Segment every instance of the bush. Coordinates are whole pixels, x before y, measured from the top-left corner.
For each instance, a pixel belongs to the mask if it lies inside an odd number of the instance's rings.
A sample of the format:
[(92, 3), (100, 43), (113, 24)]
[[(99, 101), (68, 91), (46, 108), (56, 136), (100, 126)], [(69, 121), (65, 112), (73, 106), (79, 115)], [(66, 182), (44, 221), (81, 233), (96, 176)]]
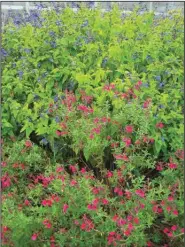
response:
[(183, 210), (183, 169), (182, 165), (183, 155), (183, 111), (182, 107), (183, 99), (183, 18), (180, 12), (172, 12), (170, 16), (157, 18), (153, 13), (140, 14), (139, 9), (127, 16), (122, 16), (116, 5), (111, 11), (102, 14), (100, 10), (79, 9), (77, 13), (68, 8), (61, 11), (54, 9), (49, 12), (45, 10), (39, 10), (22, 19), (14, 18), (5, 28), (2, 39), (3, 47), (2, 75), (3, 79), (2, 91), (3, 99), (3, 110), (2, 115), (4, 148), (2, 185), (3, 191), (3, 236), (4, 246), (89, 246), (93, 247), (100, 246), (182, 246), (183, 224), (182, 220)]
[[(50, 246), (75, 246), (105, 246), (117, 243), (117, 247), (125, 244), (129, 246), (134, 246), (139, 242), (141, 246), (149, 246), (150, 241), (160, 245), (168, 243), (168, 237), (171, 238), (171, 246), (176, 243), (181, 246), (178, 237), (182, 236), (183, 218), (183, 190), (182, 185), (183, 175), (183, 169), (180, 160), (174, 158), (170, 163), (166, 164), (158, 164), (157, 169), (161, 165), (161, 169), (157, 178), (151, 180), (149, 174), (144, 176), (138, 173), (145, 169), (145, 166), (153, 167), (152, 160), (146, 156), (132, 155), (129, 160), (123, 162), (117, 155), (117, 170), (112, 171), (104, 171), (104, 181), (99, 181), (88, 168), (83, 167), (81, 170), (77, 164), (69, 165), (71, 175), (66, 172), (64, 165), (56, 164), (50, 164), (49, 159), (47, 163), (44, 155), (42, 151), (34, 145), (25, 147), (29, 142), (14, 142), (12, 147), (4, 147), (3, 156), (3, 174), (2, 178), (3, 198), (3, 236), (4, 246), (11, 246), (11, 242), (16, 246)], [(35, 171), (30, 166), (35, 163), (37, 157), (39, 163), (35, 164)], [(20, 156), (21, 150), (25, 151), (23, 156)], [(18, 157), (14, 158), (15, 149)], [(139, 163), (143, 160), (144, 163)]]

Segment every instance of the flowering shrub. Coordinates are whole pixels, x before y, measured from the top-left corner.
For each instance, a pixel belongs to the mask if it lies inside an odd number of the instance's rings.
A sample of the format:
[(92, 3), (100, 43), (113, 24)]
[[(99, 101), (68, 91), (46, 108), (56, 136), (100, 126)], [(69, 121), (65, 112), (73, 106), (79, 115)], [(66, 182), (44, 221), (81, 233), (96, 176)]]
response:
[(56, 6), (49, 12), (40, 7), (25, 18), (13, 17), (3, 32), (2, 67), (3, 84), (2, 88), (3, 102), (2, 121), (3, 125), (3, 153), (1, 182), (3, 191), (3, 221), (2, 234), (3, 246), (66, 246), (103, 246), (161, 246), (165, 247), (182, 246), (183, 240), (183, 166), (184, 154), (182, 150), (183, 142), (183, 117), (182, 110), (183, 96), (182, 92), (183, 78), (183, 19), (180, 12), (172, 12), (170, 16), (157, 18), (153, 13), (138, 14), (138, 9), (127, 16), (122, 16), (120, 11), (115, 7), (109, 12), (102, 14), (99, 9), (93, 10), (81, 8), (76, 13), (68, 7), (61, 12)]
[[(169, 163), (157, 164), (163, 166), (163, 170), (159, 172), (158, 176), (152, 180), (147, 176), (138, 176), (137, 171), (144, 169), (144, 165), (136, 170), (136, 165), (129, 160), (125, 161), (121, 159), (117, 160), (117, 170), (111, 171), (107, 171), (105, 175), (105, 181), (99, 181), (89, 169), (85, 167), (80, 168), (81, 164), (71, 164), (69, 167), (71, 171), (71, 176), (66, 170), (65, 165), (58, 164), (54, 165), (50, 164), (50, 160), (46, 161), (43, 151), (35, 145), (25, 149), (25, 141), (14, 142), (11, 148), (7, 146), (4, 147), (2, 164), (3, 170), (3, 174), (1, 179), (3, 192), (2, 198), (3, 202), (3, 227), (2, 235), (4, 246), (81, 246), (85, 245), (94, 246), (137, 246), (138, 242), (143, 246), (174, 246), (173, 244), (180, 246), (183, 233), (183, 190), (182, 186), (183, 170), (180, 160), (174, 157)], [(145, 157), (145, 162), (150, 164), (149, 158)], [(26, 151), (21, 156), (22, 150)], [(18, 153), (15, 157), (15, 149)], [(31, 168), (33, 163), (35, 168)], [(35, 164), (36, 160), (40, 163)]]

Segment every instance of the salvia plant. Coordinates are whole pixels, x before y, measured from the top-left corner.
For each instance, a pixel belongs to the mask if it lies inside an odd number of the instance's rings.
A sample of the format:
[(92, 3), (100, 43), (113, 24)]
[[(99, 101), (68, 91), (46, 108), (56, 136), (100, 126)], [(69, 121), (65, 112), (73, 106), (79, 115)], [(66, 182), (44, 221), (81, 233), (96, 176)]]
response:
[(36, 9), (22, 15), (9, 12), (9, 21), (3, 29), (1, 54), (2, 58), (2, 164), (2, 237), (3, 246), (30, 247), (34, 246), (43, 247), (106, 247), (110, 246), (127, 247), (143, 247), (147, 246), (162, 247), (183, 247), (184, 226), (183, 221), (183, 162), (184, 158), (183, 145), (183, 75), (183, 57), (184, 21), (181, 11), (172, 11), (168, 15), (156, 16), (151, 12), (141, 12), (140, 8), (124, 16), (116, 5), (107, 12), (102, 12), (100, 7), (94, 8), (93, 4), (88, 8), (78, 3), (73, 3), (76, 11), (69, 7), (62, 9), (53, 1), (49, 10), (42, 4), (37, 4)]

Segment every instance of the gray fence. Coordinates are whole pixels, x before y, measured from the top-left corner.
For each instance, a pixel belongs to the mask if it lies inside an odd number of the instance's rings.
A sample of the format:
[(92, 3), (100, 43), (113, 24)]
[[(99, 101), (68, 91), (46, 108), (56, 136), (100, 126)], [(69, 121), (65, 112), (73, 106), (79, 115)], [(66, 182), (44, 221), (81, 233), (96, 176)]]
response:
[[(68, 6), (72, 7), (75, 11), (77, 6), (80, 2), (69, 1), (63, 2), (55, 2), (53, 1), (51, 2), (3, 2), (1, 7), (2, 11), (2, 18), (3, 26), (8, 20), (8, 13), (10, 10), (17, 13), (25, 11), (29, 13), (30, 11), (31, 10), (37, 8), (34, 4), (39, 4), (43, 5), (47, 8), (50, 8), (53, 4), (53, 3), (62, 8), (66, 8), (64, 7)], [(131, 2), (127, 2), (119, 1), (121, 2), (116, 2), (121, 10), (123, 10), (123, 12), (129, 12), (133, 10), (136, 6), (140, 6), (143, 10), (143, 11), (147, 10), (148, 11), (153, 11), (157, 14), (167, 13), (169, 11), (175, 9), (181, 9), (183, 14), (184, 6), (184, 2), (138, 2), (140, 1), (136, 2), (129, 1)], [(115, 2), (113, 1), (109, 2), (99, 1), (98, 2), (94, 1), (85, 1), (84, 3), (87, 7), (96, 8), (99, 4), (104, 12), (105, 11), (111, 8), (111, 5)]]

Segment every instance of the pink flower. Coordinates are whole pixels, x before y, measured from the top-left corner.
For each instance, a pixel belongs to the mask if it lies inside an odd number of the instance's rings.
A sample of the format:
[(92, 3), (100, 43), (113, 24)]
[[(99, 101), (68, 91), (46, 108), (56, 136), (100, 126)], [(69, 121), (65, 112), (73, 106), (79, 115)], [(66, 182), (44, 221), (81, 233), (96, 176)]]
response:
[(118, 147), (119, 143), (117, 142), (115, 143), (111, 143), (111, 147), (114, 148)]
[(176, 169), (177, 167), (178, 166), (174, 163), (169, 163), (168, 165), (170, 169)]
[(131, 139), (126, 137), (124, 138), (123, 139), (123, 143), (124, 141), (127, 147), (131, 145)]
[(76, 166), (70, 165), (69, 168), (72, 172), (73, 173), (77, 172), (77, 170)]
[(46, 220), (43, 221), (43, 225), (46, 226), (44, 227), (50, 229), (51, 227), (52, 226), (50, 221), (46, 219)]
[(166, 235), (170, 230), (168, 228), (164, 228), (163, 231)]
[(117, 232), (110, 232), (107, 238), (108, 244), (109, 245), (114, 244), (112, 245), (116, 246), (116, 240), (120, 240), (121, 239), (121, 235), (116, 233)]
[(31, 238), (34, 242), (37, 238), (38, 236), (38, 234), (37, 233), (34, 233)]
[(160, 204), (161, 206), (165, 206), (165, 201), (163, 199)]
[(88, 107), (87, 107), (84, 105), (80, 105), (76, 108), (81, 111), (88, 112)]
[(100, 134), (101, 130), (101, 127), (96, 127), (98, 128), (93, 128), (92, 131), (93, 133)]
[(29, 206), (30, 204), (29, 200), (25, 200), (24, 202), (25, 206)]
[(33, 146), (32, 145), (31, 141), (27, 140), (26, 142), (25, 140), (25, 146), (29, 148), (29, 147)]
[(110, 178), (113, 177), (113, 173), (110, 171), (108, 171), (106, 177)]
[(130, 236), (131, 232), (132, 231), (127, 228), (124, 232), (125, 237), (126, 236)]
[(173, 210), (173, 214), (176, 216), (178, 216), (178, 211), (177, 210)]
[(3, 161), (2, 160), (1, 165), (2, 167), (6, 167), (7, 165), (7, 163)]
[(143, 104), (143, 108), (148, 108), (150, 103), (147, 99)]
[(123, 154), (118, 154), (113, 156), (118, 160), (129, 161), (129, 157), (128, 159), (127, 155)]
[(56, 172), (62, 172), (64, 170), (63, 167), (57, 167), (56, 170)]
[(128, 221), (131, 221), (133, 219), (132, 215), (128, 215), (127, 218)]
[(93, 200), (92, 204), (97, 205), (99, 203), (99, 199), (97, 198)]
[(129, 223), (128, 226), (128, 228), (131, 232), (134, 228), (133, 226), (132, 223)]
[(79, 171), (83, 174), (86, 173), (86, 171), (87, 173), (86, 168), (83, 168)]
[(143, 190), (139, 189), (138, 191), (137, 189), (135, 193), (139, 196), (143, 198), (145, 197), (145, 192)]
[(177, 230), (177, 226), (175, 225), (174, 224), (171, 228), (172, 231), (176, 231)]
[(147, 244), (148, 247), (152, 247), (153, 246), (152, 242), (148, 241)]
[(125, 222), (127, 221), (122, 218), (121, 218), (118, 220), (117, 221), (118, 226), (126, 225), (127, 222)]
[(103, 88), (103, 90), (108, 91), (113, 90), (115, 87), (115, 85), (111, 83), (110, 85), (105, 85)]
[(116, 187), (114, 188), (114, 192), (118, 194), (119, 196), (123, 196), (123, 192), (120, 188)]
[(42, 202), (43, 207), (44, 206), (50, 206), (48, 207), (52, 206), (52, 200), (48, 199), (44, 200)]
[(169, 232), (168, 234), (167, 232), (168, 237), (173, 237), (173, 232)]
[(93, 122), (96, 123), (100, 122), (99, 121), (99, 118), (95, 118)]
[(59, 196), (54, 194), (52, 194), (51, 199), (52, 200), (56, 202), (59, 202), (60, 200)]
[(106, 205), (110, 202), (106, 199), (102, 199), (102, 203), (105, 205)]
[(57, 136), (61, 136), (61, 131), (57, 130), (56, 133)]
[(78, 183), (74, 180), (72, 180), (70, 184), (72, 186), (78, 185), (76, 184)]
[(171, 207), (169, 206), (165, 209), (169, 212), (171, 211)]
[(164, 126), (165, 125), (161, 122), (160, 122), (156, 124), (156, 128), (163, 128)]
[(128, 125), (125, 127), (125, 131), (128, 133), (132, 133), (133, 131), (133, 126), (129, 125)]
[(81, 229), (87, 232), (90, 232), (94, 227), (94, 225), (92, 221), (85, 216), (87, 215), (84, 215), (83, 220), (83, 222), (80, 227)]
[(127, 199), (130, 199), (132, 195), (132, 193), (130, 191), (126, 190), (125, 193)]
[(139, 86), (143, 85), (142, 84), (142, 81), (138, 81), (137, 84)]
[(80, 105), (76, 108), (81, 111), (82, 111), (87, 114), (88, 113), (92, 113), (93, 111), (93, 109), (86, 107), (88, 106), (82, 105)]
[(115, 89), (115, 84), (111, 83), (110, 86), (111, 89)]
[(163, 170), (163, 168), (162, 164), (158, 164), (157, 163), (156, 170), (161, 171)]
[(153, 212), (157, 213), (158, 212), (158, 208), (159, 206), (158, 205), (154, 205), (152, 209), (153, 211)]
[(171, 196), (169, 196), (168, 199), (168, 201), (174, 201), (174, 198)]
[(139, 220), (136, 216), (133, 220), (135, 224), (139, 224)]
[(157, 209), (157, 213), (162, 213), (163, 211), (163, 209), (159, 207)]
[(143, 209), (145, 208), (145, 204), (140, 203), (140, 208)]
[(118, 215), (114, 215), (112, 219), (115, 223), (118, 219), (120, 217)]
[(182, 228), (181, 231), (181, 233), (184, 233), (184, 228)]
[(68, 211), (66, 210), (70, 207), (66, 204), (64, 204), (63, 207), (63, 212), (64, 214)]
[(110, 119), (106, 117), (102, 117), (101, 120), (101, 121), (105, 123), (110, 121)]
[(97, 206), (93, 204), (90, 204), (86, 207), (90, 210), (96, 210), (97, 208)]
[(100, 188), (95, 187), (92, 189), (92, 193), (95, 194), (99, 194), (100, 190)]
[(3, 188), (10, 187), (11, 183), (11, 180), (7, 172), (5, 175), (1, 177), (2, 187)]
[(89, 136), (90, 139), (94, 139), (94, 135), (91, 133)]
[(66, 123), (64, 122), (62, 122), (59, 124), (62, 129), (66, 129), (67, 127)]

